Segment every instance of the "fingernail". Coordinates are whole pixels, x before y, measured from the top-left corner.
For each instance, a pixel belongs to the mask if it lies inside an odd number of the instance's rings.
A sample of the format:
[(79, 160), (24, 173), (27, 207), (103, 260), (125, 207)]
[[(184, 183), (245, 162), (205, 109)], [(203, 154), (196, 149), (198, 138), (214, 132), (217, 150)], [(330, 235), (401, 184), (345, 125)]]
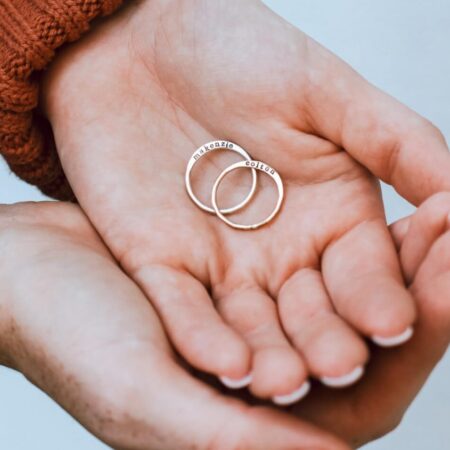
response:
[(323, 384), (329, 387), (337, 388), (346, 387), (351, 385), (361, 378), (364, 373), (364, 366), (358, 366), (351, 372), (345, 375), (338, 377), (320, 377)]
[(410, 340), (414, 333), (413, 326), (407, 328), (404, 332), (396, 336), (390, 337), (372, 336), (372, 340), (378, 345), (382, 347), (393, 347), (401, 345), (405, 343)]
[(289, 394), (285, 395), (276, 396), (272, 397), (272, 401), (276, 404), (280, 406), (285, 406), (290, 405), (297, 402), (303, 398), (309, 393), (311, 385), (309, 381), (305, 381), (301, 387)]
[(219, 377), (220, 381), (227, 387), (230, 389), (241, 389), (246, 387), (251, 383), (252, 379), (252, 374), (250, 374), (240, 379), (232, 379), (228, 377), (222, 376), (224, 377)]

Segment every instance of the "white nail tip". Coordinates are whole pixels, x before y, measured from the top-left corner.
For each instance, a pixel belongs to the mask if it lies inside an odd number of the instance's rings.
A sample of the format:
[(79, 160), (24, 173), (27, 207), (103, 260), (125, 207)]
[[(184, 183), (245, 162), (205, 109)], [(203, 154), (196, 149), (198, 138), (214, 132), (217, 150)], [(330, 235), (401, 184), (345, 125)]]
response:
[(271, 399), (274, 403), (280, 406), (285, 406), (290, 405), (297, 402), (303, 398), (309, 393), (311, 386), (309, 381), (305, 381), (301, 387), (293, 392), (287, 395), (275, 396)]
[(240, 379), (232, 379), (228, 377), (221, 377), (219, 378), (222, 383), (227, 387), (231, 389), (241, 389), (246, 387), (251, 383), (252, 379), (252, 375), (250, 374)]
[(410, 340), (414, 333), (413, 327), (408, 327), (404, 332), (396, 336), (390, 337), (373, 336), (372, 339), (377, 345), (384, 347), (391, 347), (398, 346), (405, 343)]
[(343, 376), (339, 377), (320, 377), (323, 384), (329, 387), (333, 387), (337, 388), (350, 386), (360, 379), (364, 373), (364, 366), (358, 366), (351, 372)]

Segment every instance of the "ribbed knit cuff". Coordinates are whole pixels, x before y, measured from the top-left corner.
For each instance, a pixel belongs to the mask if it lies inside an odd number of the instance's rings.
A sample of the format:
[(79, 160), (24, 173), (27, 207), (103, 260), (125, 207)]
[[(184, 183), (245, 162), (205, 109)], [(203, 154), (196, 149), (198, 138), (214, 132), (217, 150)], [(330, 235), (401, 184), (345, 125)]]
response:
[(12, 171), (24, 180), (39, 187), (42, 193), (61, 200), (73, 200), (74, 197), (63, 171), (56, 152), (51, 128), (47, 121), (36, 113), (38, 101), (39, 89), (37, 72), (43, 70), (54, 57), (56, 49), (67, 42), (76, 40), (88, 30), (90, 22), (97, 17), (112, 13), (122, 4), (124, 0), (0, 0), (0, 152), (8, 163)]

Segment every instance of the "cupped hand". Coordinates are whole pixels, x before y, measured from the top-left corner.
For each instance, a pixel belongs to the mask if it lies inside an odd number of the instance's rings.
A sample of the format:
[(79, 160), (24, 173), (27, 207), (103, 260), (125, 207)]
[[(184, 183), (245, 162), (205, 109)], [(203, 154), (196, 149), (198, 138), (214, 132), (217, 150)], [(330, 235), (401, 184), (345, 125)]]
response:
[[(293, 417), (302, 417), (338, 434), (353, 446), (358, 446), (384, 434), (398, 424), (402, 415), (447, 347), (450, 337), (450, 306), (446, 286), (436, 293), (432, 277), (420, 284), (429, 286), (428, 293), (417, 295), (419, 317), (414, 338), (401, 349), (374, 350), (367, 376), (361, 383), (343, 392), (316, 387), (308, 399), (283, 413), (267, 408), (247, 405), (241, 401), (225, 397), (194, 378), (172, 352), (158, 319), (145, 297), (119, 268), (83, 214), (73, 205), (42, 203), (0, 207), (0, 241), (3, 256), (0, 266), (0, 276), (2, 288), (0, 324), (0, 361), (20, 371), (29, 379), (44, 390), (87, 428), (106, 443), (119, 449), (246, 448), (250, 449), (319, 448), (334, 450), (347, 447), (330, 435)], [(422, 220), (420, 237), (427, 230), (438, 239), (435, 225), (447, 214), (449, 201), (440, 197), (427, 208), (430, 220)], [(445, 237), (421, 265), (419, 273), (442, 265), (442, 254), (447, 253)], [(394, 236), (400, 248), (405, 240), (407, 227), (403, 221), (394, 227)]]
[[(385, 222), (379, 187), (372, 174), (394, 185), (405, 198), (417, 203), (438, 189), (449, 188), (450, 161), (444, 139), (429, 123), (367, 83), (345, 64), (257, 1), (153, 0), (132, 4), (63, 54), (48, 75), (43, 105), (52, 123), (61, 160), (79, 202), (122, 267), (140, 285), (156, 309), (173, 344), (190, 365), (232, 382), (252, 374), (250, 389), (255, 395), (282, 403), (292, 402), (306, 392), (305, 383), (309, 374), (335, 386), (350, 383), (360, 376), (369, 354), (362, 335), (386, 345), (409, 333), (416, 316), (413, 300), (403, 283), (396, 252)], [(195, 148), (212, 139), (228, 139), (246, 148), (254, 159), (263, 160), (280, 172), (286, 187), (286, 200), (280, 215), (269, 225), (253, 233), (236, 231), (195, 207), (184, 192), (184, 169)], [(257, 220), (275, 198), (269, 181), (261, 179), (261, 188), (251, 210), (237, 217), (241, 220)], [(215, 161), (210, 161), (195, 189), (200, 197), (209, 201), (212, 181), (218, 173)], [(226, 189), (229, 204), (244, 196), (248, 186), (242, 178), (235, 178), (235, 190)]]
[(414, 214), (393, 224), (391, 229), (399, 254), (404, 275), (418, 307), (418, 318), (415, 335), (410, 342), (400, 348), (388, 350), (372, 349), (372, 356), (366, 377), (357, 385), (343, 392), (331, 392), (322, 388), (315, 389), (311, 396), (300, 405), (294, 407), (291, 411), (298, 415), (332, 431), (357, 446), (383, 435), (395, 428), (400, 422), (405, 411), (428, 377), (433, 367), (437, 364), (448, 348), (450, 339), (450, 193), (439, 193), (424, 202)]
[(0, 246), (2, 250), (0, 265), (0, 350), (1, 362), (19, 371), (48, 394), (89, 430), (113, 448), (130, 450), (169, 449), (318, 449), (336, 450), (349, 448), (328, 433), (283, 413), (263, 407), (250, 407), (242, 401), (225, 397), (194, 378), (185, 367), (181, 367), (169, 345), (155, 312), (139, 289), (120, 269), (88, 221), (76, 206), (52, 203), (0, 206)]

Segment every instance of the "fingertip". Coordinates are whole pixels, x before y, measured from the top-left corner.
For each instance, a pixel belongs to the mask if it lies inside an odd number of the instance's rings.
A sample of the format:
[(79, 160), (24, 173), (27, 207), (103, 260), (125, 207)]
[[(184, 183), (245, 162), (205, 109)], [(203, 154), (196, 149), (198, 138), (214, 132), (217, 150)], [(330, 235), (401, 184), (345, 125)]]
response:
[(404, 344), (409, 341), (412, 337), (414, 333), (414, 328), (411, 326), (401, 333), (394, 336), (380, 336), (376, 335), (372, 336), (372, 341), (376, 344), (382, 347), (386, 348), (399, 346)]
[(376, 293), (372, 296), (367, 308), (357, 325), (368, 337), (378, 339), (381, 343), (385, 340), (405, 338), (409, 332), (409, 328), (412, 328), (417, 317), (417, 310), (415, 302), (412, 296), (404, 286), (396, 283), (390, 285), (390, 288), (385, 290), (386, 294), (382, 296)]
[(213, 359), (214, 371), (216, 374), (230, 380), (239, 380), (248, 376), (251, 368), (251, 361), (252, 355), (249, 346), (238, 336), (233, 332), (224, 339), (219, 339), (218, 346), (212, 346), (209, 348), (210, 354)]
[(355, 383), (361, 379), (363, 375), (365, 370), (364, 366), (358, 366), (350, 372), (342, 376), (336, 377), (324, 376), (320, 379), (322, 383), (328, 387), (337, 388), (344, 388), (349, 386)]
[(390, 232), (398, 253), (401, 248), (403, 242), (408, 232), (411, 220), (410, 216), (403, 218), (392, 224), (389, 227)]
[(272, 397), (273, 403), (279, 406), (288, 406), (298, 402), (302, 399), (307, 396), (310, 391), (311, 387), (310, 381), (306, 380), (301, 386), (292, 392), (288, 394), (284, 395), (277, 395)]
[(250, 388), (251, 392), (256, 396), (263, 398), (268, 398), (289, 395), (303, 385), (307, 379), (308, 375), (305, 365), (300, 357), (294, 349), (288, 348), (273, 347), (265, 349), (256, 353), (254, 358), (253, 371), (254, 376)]
[(251, 373), (239, 379), (234, 379), (224, 376), (219, 377), (220, 380), (227, 388), (235, 390), (242, 389), (250, 385), (252, 381), (252, 375)]
[(366, 342), (364, 338), (358, 334), (341, 319), (337, 316), (332, 315), (329, 320), (322, 323), (299, 348), (306, 361), (309, 372), (324, 383), (334, 387), (344, 386), (353, 382), (363, 374), (361, 373), (369, 358), (369, 350)]
[(408, 283), (412, 283), (419, 268), (425, 260), (430, 250), (434, 244), (450, 227), (449, 215), (450, 207), (450, 192), (442, 192), (432, 196), (422, 203), (415, 213), (411, 218), (411, 223), (401, 249), (400, 257), (405, 278)]
[(249, 373), (251, 368), (251, 353), (250, 349), (245, 342), (234, 331), (221, 326), (217, 327), (210, 323), (209, 326), (197, 328), (196, 332), (189, 333), (183, 341), (178, 343), (178, 348), (180, 352), (190, 364), (200, 370), (220, 377), (223, 376), (232, 379), (241, 379)]

